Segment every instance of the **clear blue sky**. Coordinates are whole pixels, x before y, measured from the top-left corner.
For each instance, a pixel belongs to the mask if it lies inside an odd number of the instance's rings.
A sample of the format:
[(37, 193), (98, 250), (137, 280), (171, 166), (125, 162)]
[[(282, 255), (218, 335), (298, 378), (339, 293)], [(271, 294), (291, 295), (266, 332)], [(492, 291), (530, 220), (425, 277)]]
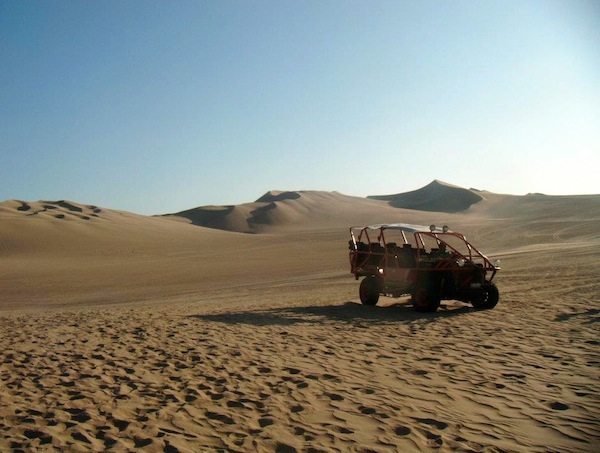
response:
[(334, 190), (353, 195), (384, 194), (414, 190), (436, 178), (459, 185), (506, 193), (544, 192), (550, 194), (600, 193), (600, 1), (323, 1), (0, 1), (0, 199), (67, 199), (148, 214), (170, 212), (205, 204), (233, 204), (253, 200), (269, 189), (302, 190)]

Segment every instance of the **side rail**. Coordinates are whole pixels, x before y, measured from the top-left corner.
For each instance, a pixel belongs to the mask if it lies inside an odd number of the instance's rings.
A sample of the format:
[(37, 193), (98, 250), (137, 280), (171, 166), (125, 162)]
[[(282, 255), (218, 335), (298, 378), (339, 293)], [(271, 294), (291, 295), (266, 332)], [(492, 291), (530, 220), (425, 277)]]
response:
[(357, 278), (363, 275), (369, 275), (377, 273), (377, 269), (382, 266), (385, 260), (385, 248), (377, 241), (372, 241), (366, 229), (361, 229), (357, 237), (353, 227), (350, 230), (351, 239), (349, 242), (349, 247), (350, 251), (349, 255), (351, 271)]
[[(419, 232), (415, 234), (415, 240), (423, 247), (419, 249), (418, 261), (423, 261), (434, 258), (446, 258), (464, 263), (471, 263), (482, 268), (486, 272), (492, 272), (492, 279), (498, 268), (491, 262), (489, 258), (468, 242), (463, 234), (450, 232), (446, 233)], [(437, 242), (439, 248), (428, 253), (425, 252), (425, 244), (423, 236), (431, 238)], [(466, 252), (457, 249), (449, 242), (444, 240), (444, 237), (450, 237), (457, 238), (464, 247)]]

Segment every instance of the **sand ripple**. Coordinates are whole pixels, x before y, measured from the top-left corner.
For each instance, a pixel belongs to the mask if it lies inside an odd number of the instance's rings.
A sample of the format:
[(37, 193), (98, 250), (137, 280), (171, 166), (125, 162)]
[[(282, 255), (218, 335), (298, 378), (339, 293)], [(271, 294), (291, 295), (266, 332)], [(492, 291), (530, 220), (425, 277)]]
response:
[(0, 450), (55, 449), (77, 451), (128, 450), (142, 448), (148, 451), (179, 451), (223, 449), (230, 451), (402, 451), (435, 449), (445, 451), (593, 451), (600, 434), (598, 312), (579, 298), (567, 301), (568, 310), (551, 308), (542, 300), (527, 303), (510, 296), (496, 310), (478, 312), (457, 302), (432, 315), (417, 315), (404, 303), (382, 307), (363, 307), (351, 302), (298, 303), (281, 306), (235, 303), (228, 308), (180, 304), (167, 308), (92, 309), (78, 311), (5, 314), (0, 320), (0, 408)]

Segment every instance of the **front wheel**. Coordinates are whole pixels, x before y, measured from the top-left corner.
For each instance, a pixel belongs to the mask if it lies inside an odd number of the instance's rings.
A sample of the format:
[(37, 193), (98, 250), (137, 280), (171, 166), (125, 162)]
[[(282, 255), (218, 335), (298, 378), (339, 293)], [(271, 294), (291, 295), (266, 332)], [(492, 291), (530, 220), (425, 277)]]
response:
[(479, 309), (491, 309), (495, 307), (499, 301), (499, 292), (497, 286), (493, 283), (485, 283), (482, 288), (480, 295), (472, 299), (471, 302), (474, 308)]
[(378, 280), (375, 276), (370, 276), (363, 279), (360, 285), (359, 292), (361, 303), (365, 305), (376, 305), (378, 301), (379, 297), (379, 289), (380, 285)]

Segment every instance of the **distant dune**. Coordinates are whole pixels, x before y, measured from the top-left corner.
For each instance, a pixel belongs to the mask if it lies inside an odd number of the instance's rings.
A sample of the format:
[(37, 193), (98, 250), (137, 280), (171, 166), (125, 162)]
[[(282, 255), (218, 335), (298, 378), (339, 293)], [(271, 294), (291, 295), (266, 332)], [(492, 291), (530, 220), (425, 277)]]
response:
[(301, 193), (293, 191), (269, 191), (255, 201), (258, 202), (272, 202), (297, 199), (301, 197)]
[(37, 216), (60, 219), (75, 220), (89, 220), (93, 217), (100, 217), (102, 209), (94, 205), (85, 205), (63, 200), (55, 201), (46, 201), (28, 202), (17, 200), (9, 200), (4, 202), (0, 203), (0, 212), (5, 214), (16, 213), (21, 213), (27, 216)]
[(345, 195), (337, 192), (311, 191), (269, 191), (254, 202), (233, 206), (203, 206), (163, 216), (175, 220), (186, 221), (195, 225), (232, 231), (249, 233), (270, 232), (277, 230), (302, 229), (320, 229), (335, 226), (348, 226), (358, 224), (366, 224), (383, 221), (414, 221), (418, 218), (435, 219), (431, 214), (417, 213), (396, 208), (383, 201)]
[[(493, 253), (572, 242), (596, 243), (600, 238), (600, 195), (553, 196), (534, 194), (519, 196), (479, 192), (481, 200), (462, 212), (437, 212), (393, 207), (389, 201), (349, 196), (339, 192), (304, 191), (270, 191), (253, 202), (234, 206), (204, 206), (165, 216), (146, 216), (73, 201), (31, 201), (11, 200), (0, 203), (0, 306), (11, 306), (110, 301), (116, 293), (122, 302), (184, 293), (192, 288), (202, 291), (237, 284), (312, 274), (321, 269), (347, 273), (347, 227), (354, 225), (401, 222), (407, 223), (449, 225), (454, 229), (465, 232), (488, 252)], [(422, 206), (433, 207), (431, 194), (458, 194), (458, 199), (467, 198), (473, 191), (436, 182), (412, 194), (422, 194)]]
[(269, 191), (254, 202), (237, 205), (219, 206), (202, 206), (171, 214), (165, 214), (166, 218), (187, 222), (200, 226), (238, 232), (255, 233), (294, 228), (311, 229), (327, 227), (335, 225), (349, 225), (399, 221), (405, 222), (426, 221), (440, 221), (439, 213), (450, 214), (461, 212), (485, 198), (475, 190), (462, 188), (436, 180), (422, 188), (411, 192), (392, 195), (371, 196), (366, 198), (345, 195), (338, 192), (310, 191)]
[(464, 211), (474, 204), (480, 202), (483, 198), (480, 194), (473, 190), (449, 184), (439, 180), (434, 180), (429, 184), (417, 190), (408, 192), (391, 195), (378, 195), (370, 196), (367, 198), (386, 201), (393, 207), (425, 211), (447, 212), (450, 213)]
[[(10, 200), (0, 203), (0, 308), (31, 306), (51, 306), (73, 303), (110, 303), (116, 293), (120, 301), (154, 297), (182, 290), (180, 284), (208, 280), (204, 285), (208, 287), (223, 284), (226, 263), (206, 268), (209, 257), (217, 253), (227, 256), (222, 244), (243, 249), (251, 237), (212, 229), (196, 227), (187, 224), (69, 201), (41, 201), (31, 202)], [(229, 269), (235, 269), (235, 264), (228, 263)]]

